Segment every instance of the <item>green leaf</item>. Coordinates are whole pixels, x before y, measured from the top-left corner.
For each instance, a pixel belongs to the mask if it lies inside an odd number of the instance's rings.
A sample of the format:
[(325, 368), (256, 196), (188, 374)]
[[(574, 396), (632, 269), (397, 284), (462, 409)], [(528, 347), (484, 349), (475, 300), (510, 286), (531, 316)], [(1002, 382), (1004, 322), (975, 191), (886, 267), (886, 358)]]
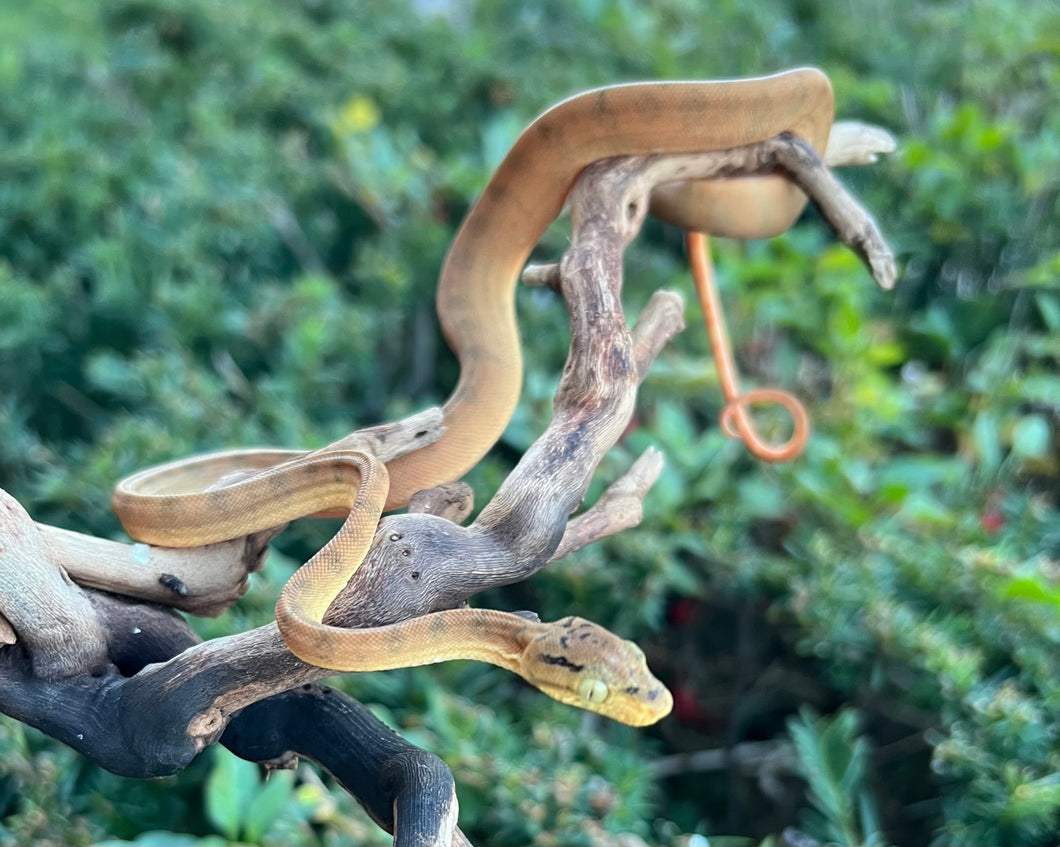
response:
[(992, 474), (1000, 467), (1003, 455), (1000, 440), (1000, 428), (996, 412), (992, 410), (981, 411), (976, 417), (973, 426), (973, 434), (975, 447), (978, 454), (981, 468), (987, 473)]
[[(1012, 436), (1014, 452), (1021, 457), (1037, 459), (1046, 457), (1050, 449), (1051, 433), (1050, 425), (1043, 415), (1031, 414), (1021, 418), (1014, 427)], [(1060, 381), (1057, 386), (1060, 391)]]
[(142, 833), (132, 840), (111, 839), (95, 842), (93, 847), (128, 847), (133, 844), (137, 847), (225, 847), (228, 842), (223, 838), (216, 836), (195, 837), (186, 834), (157, 830)]
[(259, 843), (275, 820), (289, 808), (289, 802), (293, 796), (294, 772), (290, 770), (271, 770), (260, 790), (252, 797), (246, 810), (243, 822), (243, 833), (246, 839), (253, 843)]
[(1060, 611), (1060, 589), (1051, 589), (1040, 581), (1027, 577), (1016, 577), (1005, 583), (1000, 595), (1007, 599), (1024, 599), (1047, 604)]
[(207, 818), (230, 840), (238, 839), (246, 813), (261, 783), (257, 765), (239, 758), (222, 748), (217, 747), (214, 765), (206, 781), (204, 802)]
[(1050, 331), (1055, 332), (1060, 331), (1060, 297), (1044, 292), (1038, 292), (1035, 297), (1035, 302), (1041, 315), (1043, 320)]
[(789, 733), (795, 748), (799, 767), (808, 784), (810, 801), (824, 819), (826, 838), (838, 844), (853, 845), (882, 843), (874, 833), (878, 826), (878, 815), (864, 782), (868, 759), (867, 743), (858, 734), (858, 714), (852, 709), (843, 709), (831, 718), (817, 718), (811, 709), (804, 707), (788, 724)]
[(1054, 376), (1042, 374), (1033, 374), (1025, 377), (1018, 384), (1019, 395), (1029, 401), (1055, 407), (1060, 403), (1060, 378)]

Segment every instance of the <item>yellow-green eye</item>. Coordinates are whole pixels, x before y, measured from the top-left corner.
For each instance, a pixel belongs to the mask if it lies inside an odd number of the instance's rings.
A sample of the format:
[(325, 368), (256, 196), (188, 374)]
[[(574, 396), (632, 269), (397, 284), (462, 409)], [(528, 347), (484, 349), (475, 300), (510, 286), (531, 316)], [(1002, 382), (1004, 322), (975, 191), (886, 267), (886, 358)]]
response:
[(598, 679), (586, 678), (580, 682), (578, 691), (580, 696), (584, 701), (592, 703), (598, 703), (602, 702), (607, 698), (609, 693), (608, 686), (602, 681)]

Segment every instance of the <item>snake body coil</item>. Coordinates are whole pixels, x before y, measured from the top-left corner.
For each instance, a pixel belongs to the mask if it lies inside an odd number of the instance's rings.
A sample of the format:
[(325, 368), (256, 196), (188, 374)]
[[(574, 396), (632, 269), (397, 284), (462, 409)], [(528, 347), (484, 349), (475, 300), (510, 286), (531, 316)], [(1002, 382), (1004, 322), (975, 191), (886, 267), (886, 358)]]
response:
[[(444, 611), (378, 629), (348, 630), (322, 625), (323, 613), (357, 568), (371, 544), (380, 512), (405, 505), (414, 492), (462, 477), (491, 448), (506, 427), (521, 390), (522, 361), (513, 301), (517, 278), (537, 241), (561, 210), (573, 182), (587, 165), (606, 157), (722, 150), (761, 141), (785, 132), (800, 135), (823, 154), (833, 119), (833, 96), (827, 77), (815, 69), (800, 69), (768, 77), (735, 81), (642, 83), (598, 89), (575, 96), (546, 111), (523, 132), (464, 221), (441, 270), (436, 306), (445, 337), (461, 363), (459, 382), (444, 407), (445, 432), (437, 442), (386, 464), (358, 452), (233, 451), (176, 462), (136, 474), (118, 484), (112, 503), (131, 538), (165, 546), (193, 546), (231, 539), (326, 510), (350, 511), (341, 532), (288, 581), (277, 605), (277, 622), (291, 651), (309, 663), (340, 670), (390, 669), (458, 658), (484, 660), (516, 672), (555, 698), (637, 725), (654, 722), (671, 710), (670, 693), (649, 673), (639, 648), (586, 621), (570, 618), (551, 624), (536, 624), (514, 615), (484, 610)], [(652, 213), (689, 230), (742, 237), (767, 237), (786, 230), (805, 206), (806, 197), (781, 175), (669, 185), (653, 195)], [(260, 474), (207, 491), (229, 472), (251, 468)]]

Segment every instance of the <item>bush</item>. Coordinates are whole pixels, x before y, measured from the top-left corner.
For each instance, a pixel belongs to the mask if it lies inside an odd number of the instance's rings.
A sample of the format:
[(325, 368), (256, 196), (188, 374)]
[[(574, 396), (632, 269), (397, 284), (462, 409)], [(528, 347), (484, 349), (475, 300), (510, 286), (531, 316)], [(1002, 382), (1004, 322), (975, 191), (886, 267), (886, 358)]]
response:
[[(857, 10), (813, 3), (704, 4), (666, 0), (649, 8), (584, 0), (439, 4), (445, 14), (345, 1), (118, 0), (100, 4), (37, 0), (0, 17), (0, 351), (0, 480), (40, 520), (118, 538), (108, 491), (118, 477), (150, 463), (231, 444), (320, 445), (357, 425), (396, 416), (444, 398), (457, 372), (433, 326), (433, 282), (454, 228), (519, 130), (537, 111), (575, 90), (632, 78), (745, 76), (809, 62), (832, 76), (841, 115), (883, 123), (901, 136), (899, 154), (845, 178), (874, 210), (901, 257), (904, 275), (893, 296), (873, 291), (862, 268), (813, 219), (770, 243), (716, 243), (721, 284), (741, 366), (749, 381), (788, 385), (810, 400), (816, 430), (805, 457), (787, 467), (760, 467), (716, 430), (720, 401), (699, 319), (661, 359), (644, 389), (636, 426), (604, 466), (611, 479), (648, 443), (664, 447), (670, 465), (650, 499), (645, 524), (486, 601), (497, 606), (586, 615), (639, 639), (677, 697), (677, 715), (649, 733), (596, 724), (481, 666), (360, 675), (341, 683), (455, 768), (468, 835), (485, 843), (614, 843), (615, 832), (667, 844), (732, 832), (758, 839), (794, 823), (821, 841), (1049, 844), (1060, 827), (1058, 729), (1060, 306), (1058, 225), (1057, 11), (1049, 4), (890, 1)], [(163, 843), (159, 831), (182, 831), (207, 843), (384, 843), (341, 794), (325, 795), (311, 769), (269, 784), (221, 752), (162, 784), (121, 781), (9, 720), (2, 730), (0, 842), (86, 843), (108, 837)], [(546, 295), (520, 291), (519, 313), (530, 361), (524, 402), (496, 454), (471, 475), (481, 503), (543, 426), (566, 343), (561, 308)], [(652, 778), (655, 757), (747, 741), (794, 742), (808, 793), (735, 769)], [(201, 631), (213, 636), (265, 622), (284, 575), (326, 537), (327, 527), (306, 524), (288, 533), (252, 595)], [(688, 290), (677, 235), (653, 224), (627, 257), (630, 311), (660, 285)], [(806, 767), (815, 736), (825, 749), (854, 751), (830, 770)], [(836, 717), (787, 724), (805, 703)], [(540, 253), (554, 259), (565, 243), (561, 225)]]

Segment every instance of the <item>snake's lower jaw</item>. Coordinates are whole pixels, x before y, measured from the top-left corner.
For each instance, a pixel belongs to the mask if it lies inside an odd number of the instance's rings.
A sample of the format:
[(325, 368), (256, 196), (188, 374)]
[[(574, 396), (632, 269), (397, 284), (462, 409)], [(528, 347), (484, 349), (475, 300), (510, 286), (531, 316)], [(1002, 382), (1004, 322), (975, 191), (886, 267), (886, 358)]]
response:
[(620, 690), (609, 692), (605, 699), (597, 701), (589, 701), (574, 691), (563, 687), (554, 687), (540, 680), (529, 680), (546, 695), (559, 702), (598, 714), (629, 726), (644, 727), (652, 725), (669, 715), (673, 707), (672, 693), (662, 683), (655, 680), (653, 685), (640, 687), (636, 694), (630, 694)]

